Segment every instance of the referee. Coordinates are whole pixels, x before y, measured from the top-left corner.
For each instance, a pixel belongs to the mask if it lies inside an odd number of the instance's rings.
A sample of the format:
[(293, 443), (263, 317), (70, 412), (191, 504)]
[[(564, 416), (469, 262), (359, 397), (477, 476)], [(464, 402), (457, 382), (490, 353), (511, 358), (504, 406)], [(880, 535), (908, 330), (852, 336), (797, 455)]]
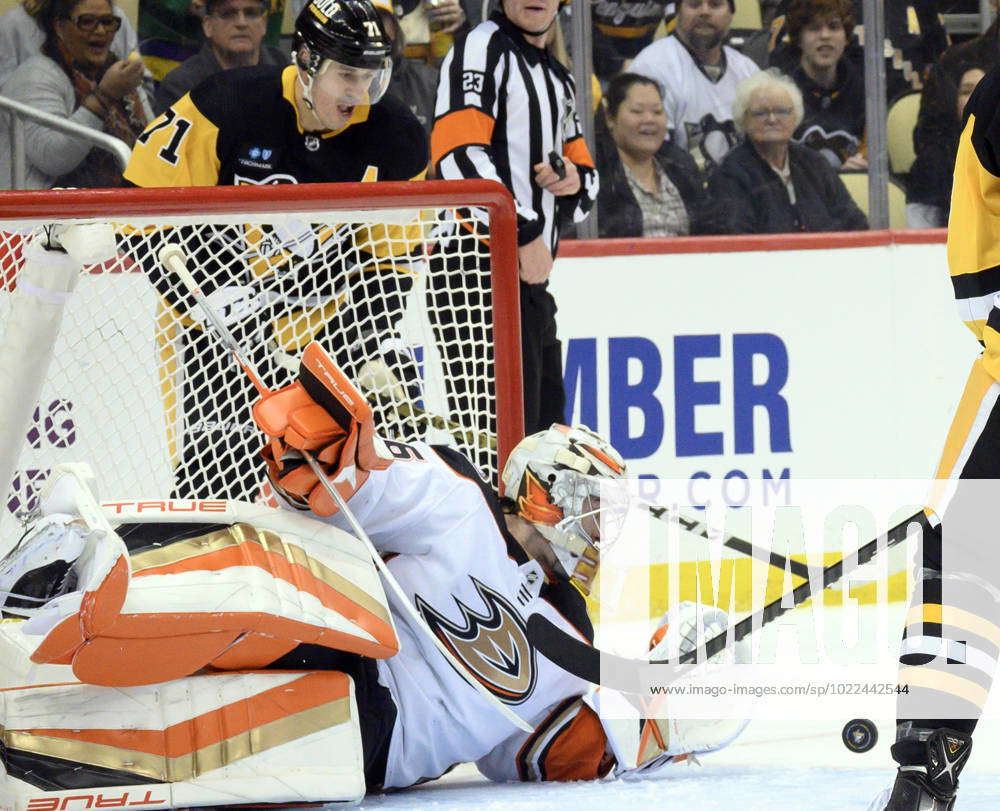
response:
[[(527, 435), (547, 428), (554, 422), (565, 422), (561, 348), (556, 336), (555, 303), (546, 286), (559, 240), (559, 219), (584, 220), (597, 197), (598, 177), (576, 113), (574, 82), (569, 71), (544, 48), (557, 15), (560, 0), (501, 0), (500, 8), (453, 46), (442, 64), (431, 141), (432, 162), (442, 179), (486, 178), (499, 181), (511, 191), (517, 207), (525, 429)], [(442, 296), (448, 289), (462, 289), (473, 307), (489, 296), (489, 269), (471, 244), (439, 262), (435, 287)], [(478, 404), (464, 400), (488, 397), (490, 392), (468, 390), (469, 342), (457, 325), (438, 322), (444, 344), (455, 348), (448, 352), (452, 412), (466, 414)], [(484, 230), (474, 234), (464, 231), (453, 236), (460, 241), (483, 240)], [(492, 430), (493, 425), (476, 425), (479, 430)]]

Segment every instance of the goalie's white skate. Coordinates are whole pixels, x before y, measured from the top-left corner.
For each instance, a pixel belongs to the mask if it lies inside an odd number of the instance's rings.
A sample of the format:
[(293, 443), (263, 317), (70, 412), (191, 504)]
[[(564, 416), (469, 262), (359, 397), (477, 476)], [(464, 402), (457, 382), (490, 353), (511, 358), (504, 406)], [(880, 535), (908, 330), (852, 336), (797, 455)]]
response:
[(25, 634), (46, 634), (69, 617), (80, 616), (80, 626), (74, 635), (100, 632), (117, 617), (125, 598), (130, 572), (126, 547), (103, 515), (92, 488), (92, 470), (85, 464), (65, 464), (55, 468), (40, 493), (40, 518), (0, 563), (0, 589), (4, 614), (29, 618), (21, 629)]
[(41, 236), (42, 244), (47, 250), (63, 251), (82, 266), (94, 265), (109, 261), (115, 258), (117, 252), (113, 229), (109, 222), (70, 222), (45, 225)]

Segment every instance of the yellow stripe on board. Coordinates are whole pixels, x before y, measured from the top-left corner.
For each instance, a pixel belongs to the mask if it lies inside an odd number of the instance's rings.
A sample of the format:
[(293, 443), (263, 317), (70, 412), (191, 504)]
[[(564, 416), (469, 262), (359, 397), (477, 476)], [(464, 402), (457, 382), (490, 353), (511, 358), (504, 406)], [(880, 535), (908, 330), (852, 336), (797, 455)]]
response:
[[(679, 575), (670, 571), (671, 564), (654, 564), (647, 568), (637, 567), (626, 578), (620, 593), (627, 595), (646, 595), (645, 587), (639, 579), (648, 571), (649, 617), (659, 617), (672, 605), (686, 600), (715, 605), (727, 611), (746, 612), (756, 610), (777, 599), (785, 592), (805, 582), (805, 578), (793, 575), (786, 576), (784, 570), (747, 558), (728, 558), (715, 562), (715, 573), (712, 560), (679, 562)], [(848, 590), (848, 597), (864, 605), (876, 604), (880, 591), (890, 603), (907, 600), (907, 571), (903, 569), (877, 581), (869, 581)], [(826, 607), (844, 605), (844, 580), (823, 591), (823, 603)], [(599, 580), (588, 603), (593, 616), (599, 616), (602, 589)], [(842, 557), (837, 551), (824, 554), (824, 566), (830, 565)], [(807, 561), (806, 556), (792, 555), (791, 560), (815, 564), (815, 558)], [(675, 579), (679, 587), (679, 595), (670, 594), (671, 578)], [(765, 567), (767, 569), (766, 584), (761, 595)], [(802, 604), (805, 608), (811, 604), (810, 599)], [(621, 595), (615, 595), (617, 605), (621, 600)]]

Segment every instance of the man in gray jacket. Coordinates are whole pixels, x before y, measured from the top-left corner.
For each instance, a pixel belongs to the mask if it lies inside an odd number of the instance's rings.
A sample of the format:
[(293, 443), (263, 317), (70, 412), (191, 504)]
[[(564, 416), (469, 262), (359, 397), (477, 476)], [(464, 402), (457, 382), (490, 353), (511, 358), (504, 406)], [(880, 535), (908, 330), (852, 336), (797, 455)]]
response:
[(159, 85), (154, 101), (154, 114), (160, 114), (176, 101), (211, 75), (230, 68), (260, 65), (289, 65), (289, 55), (274, 47), (262, 44), (266, 29), (269, 0), (207, 0), (202, 25), (206, 40), (200, 51), (167, 74)]

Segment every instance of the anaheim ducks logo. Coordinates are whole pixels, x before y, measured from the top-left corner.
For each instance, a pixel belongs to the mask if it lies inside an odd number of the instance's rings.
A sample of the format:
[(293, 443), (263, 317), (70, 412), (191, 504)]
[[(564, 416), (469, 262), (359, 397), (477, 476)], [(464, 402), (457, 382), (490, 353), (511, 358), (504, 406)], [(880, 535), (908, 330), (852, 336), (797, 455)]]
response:
[(462, 615), (463, 625), (456, 624), (441, 615), (417, 595), (413, 601), (430, 628), (463, 666), (494, 695), (506, 704), (520, 704), (530, 696), (535, 686), (537, 673), (534, 648), (528, 642), (526, 625), (516, 609), (501, 595), (470, 576), (486, 609), (486, 613), (478, 613), (453, 597)]

